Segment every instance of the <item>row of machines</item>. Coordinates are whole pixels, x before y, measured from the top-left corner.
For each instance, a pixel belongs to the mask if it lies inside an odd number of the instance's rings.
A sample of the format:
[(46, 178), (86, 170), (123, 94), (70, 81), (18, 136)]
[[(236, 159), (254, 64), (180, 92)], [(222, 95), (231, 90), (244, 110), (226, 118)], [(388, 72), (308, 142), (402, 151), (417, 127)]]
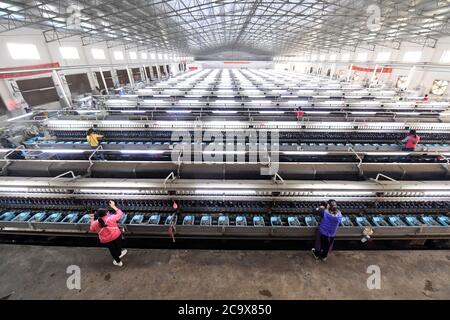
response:
[(316, 79), (312, 76), (298, 75), (275, 77), (249, 70), (202, 70), (184, 80), (184, 75), (176, 79), (147, 88), (137, 90), (135, 94), (128, 94), (114, 99), (101, 97), (102, 110), (77, 110), (73, 112), (82, 115), (94, 115), (101, 118), (125, 115), (156, 120), (200, 120), (204, 121), (222, 119), (241, 121), (265, 121), (275, 119), (279, 121), (300, 120), (304, 121), (330, 119), (336, 121), (357, 120), (374, 118), (378, 121), (389, 121), (399, 119), (427, 121), (436, 121), (447, 115), (448, 102), (444, 101), (423, 102), (420, 97), (398, 97), (395, 90), (389, 90), (381, 88), (366, 88), (333, 80)]
[(3, 210), (0, 216), (0, 227), (3, 233), (68, 235), (89, 236), (89, 214), (99, 207), (106, 205), (108, 199), (117, 199), (117, 203), (126, 213), (119, 223), (128, 237), (190, 237), (233, 238), (238, 237), (268, 239), (309, 239), (313, 237), (319, 220), (312, 212), (322, 198), (331, 196), (338, 201), (344, 216), (337, 237), (344, 240), (360, 239), (369, 229), (374, 238), (389, 240), (446, 240), (450, 235), (450, 219), (448, 213), (450, 187), (449, 183), (415, 182), (398, 184), (393, 182), (337, 182), (291, 181), (280, 185), (269, 181), (253, 181), (229, 180), (221, 183), (208, 180), (177, 180), (162, 184), (160, 180), (102, 179), (82, 179), (13, 178), (7, 177), (0, 182), (0, 205)]
[[(106, 205), (113, 198), (126, 213), (119, 223), (129, 237), (155, 237), (291, 239), (313, 239), (319, 220), (312, 212), (321, 200), (336, 199), (344, 215), (338, 238), (344, 240), (358, 239), (370, 233), (374, 239), (401, 240), (450, 240), (449, 216), (450, 192), (449, 178), (450, 124), (447, 120), (448, 101), (424, 101), (412, 94), (381, 87), (366, 87), (321, 77), (270, 70), (236, 69), (207, 69), (185, 73), (125, 95), (93, 97), (96, 102), (91, 108), (35, 111), (37, 115), (10, 122), (10, 126), (37, 127), (39, 133), (27, 136), (19, 145), (0, 148), (0, 234), (62, 235), (93, 236), (88, 231), (88, 213)], [(413, 128), (422, 139), (415, 151), (404, 151), (402, 141)], [(91, 148), (86, 142), (86, 131), (91, 128), (103, 136), (101, 147)]]
[[(450, 148), (448, 142), (450, 123), (438, 123), (318, 122), (301, 123), (295, 122), (177, 122), (134, 120), (51, 120), (45, 121), (45, 127), (51, 138), (37, 136), (25, 142), (27, 149), (18, 151), (3, 162), (4, 168), (12, 174), (21, 175), (55, 176), (71, 170), (83, 176), (89, 173), (92, 177), (155, 178), (164, 178), (173, 172), (180, 178), (234, 179), (239, 177), (250, 179), (267, 179), (260, 174), (261, 169), (275, 163), (279, 166), (278, 174), (285, 180), (297, 179), (318, 180), (336, 179), (341, 180), (364, 180), (377, 177), (380, 172), (396, 180), (446, 180), (448, 176)], [(94, 128), (105, 137), (101, 149), (95, 152), (103, 154), (107, 162), (90, 161), (93, 151), (86, 142), (86, 130)], [(401, 141), (411, 128), (417, 130), (422, 140), (415, 152), (403, 151)], [(222, 141), (205, 139), (205, 132), (221, 137)], [(238, 138), (226, 141), (231, 129)], [(204, 160), (208, 155), (210, 159), (205, 167)], [(31, 165), (34, 160), (41, 160)]]

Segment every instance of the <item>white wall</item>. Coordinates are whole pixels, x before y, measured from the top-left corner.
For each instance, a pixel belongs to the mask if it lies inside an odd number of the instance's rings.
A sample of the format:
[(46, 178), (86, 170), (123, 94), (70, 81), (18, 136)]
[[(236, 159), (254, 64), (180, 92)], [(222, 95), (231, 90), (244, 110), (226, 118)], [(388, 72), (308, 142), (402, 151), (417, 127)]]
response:
[[(306, 61), (302, 62), (298, 61), (282, 61), (276, 63), (275, 68), (281, 70), (287, 69), (291, 71), (305, 73), (311, 66), (316, 70), (321, 67), (324, 76), (329, 68), (335, 69), (334, 74), (342, 74), (346, 77), (351, 63), (357, 66), (373, 68), (377, 65), (380, 69), (384, 63), (374, 62), (379, 52), (383, 52), (388, 51), (392, 53), (388, 63), (402, 64), (393, 66), (393, 72), (383, 74), (380, 80), (386, 84), (395, 86), (399, 76), (408, 76), (410, 70), (414, 64), (403, 64), (403, 59), (406, 52), (411, 51), (422, 51), (422, 56), (418, 64), (423, 63), (439, 63), (443, 52), (450, 49), (450, 37), (439, 39), (435, 48), (424, 47), (420, 45), (406, 42), (402, 43), (401, 47), (397, 50), (382, 46), (376, 46), (375, 51), (360, 50), (350, 53), (350, 62), (344, 62), (340, 60), (341, 54), (337, 53), (337, 57), (336, 61)], [(419, 88), (419, 92), (422, 94), (428, 93), (434, 80), (446, 80), (450, 81), (450, 64), (435, 68), (418, 66), (412, 76), (408, 89), (414, 89)], [(361, 62), (355, 61), (359, 52), (367, 52), (367, 60), (372, 62)], [(372, 78), (372, 72), (361, 72), (359, 82)], [(444, 96), (449, 98), (450, 92), (448, 89)], [(317, 54), (318, 59), (321, 55)], [(326, 58), (329, 58), (327, 53)]]
[[(129, 51), (135, 51), (137, 55), (137, 59), (131, 59), (128, 53), (121, 47), (107, 48), (105, 42), (87, 46), (82, 45), (80, 37), (76, 36), (55, 42), (46, 43), (42, 31), (28, 28), (23, 28), (0, 34), (0, 68), (12, 67), (29, 66), (55, 62), (59, 62), (61, 66), (84, 66), (80, 68), (64, 70), (59, 72), (60, 75), (83, 73), (87, 74), (92, 88), (98, 85), (94, 72), (100, 70), (94, 66), (103, 65), (108, 65), (115, 64), (115, 66), (102, 67), (102, 71), (111, 71), (116, 84), (118, 82), (114, 69), (122, 69), (127, 66), (134, 67), (150, 66), (150, 71), (152, 66), (165, 64), (170, 64), (172, 73), (178, 73), (178, 63), (182, 61), (165, 60), (163, 54), (163, 59), (158, 59), (158, 54), (155, 59), (151, 59), (151, 52), (147, 52), (147, 59), (141, 59), (141, 52), (135, 49)], [(40, 56), (40, 60), (17, 60), (13, 59), (6, 45), (8, 42), (34, 44), (36, 46)], [(15, 100), (19, 103), (24, 102), (20, 95), (14, 95), (11, 86), (14, 82), (14, 79), (0, 79), (0, 94), (4, 101)], [(67, 60), (62, 58), (59, 48), (64, 46), (77, 48), (80, 58), (76, 60)], [(104, 49), (106, 60), (97, 60), (92, 57), (92, 48)], [(122, 51), (124, 54), (124, 60), (115, 60), (113, 54), (114, 51)], [(25, 77), (21, 77), (16, 79), (29, 79), (39, 77), (51, 76), (51, 73)], [(66, 91), (71, 94), (65, 82), (63, 85)]]

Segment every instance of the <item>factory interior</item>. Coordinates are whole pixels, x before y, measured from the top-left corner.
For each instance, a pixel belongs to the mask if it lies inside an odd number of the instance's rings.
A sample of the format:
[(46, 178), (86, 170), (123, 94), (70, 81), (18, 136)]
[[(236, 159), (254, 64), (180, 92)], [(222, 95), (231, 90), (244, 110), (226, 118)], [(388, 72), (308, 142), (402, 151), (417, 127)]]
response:
[[(403, 1), (308, 0), (304, 1), (148, 0), (78, 0), (68, 1), (0, 0), (0, 257), (0, 296), (1, 300), (44, 299), (380, 299), (450, 299), (450, 1)], [(100, 208), (108, 208), (127, 252), (118, 266), (91, 225), (101, 219)], [(334, 199), (341, 215), (327, 255), (318, 261), (310, 254), (326, 218), (315, 213), (324, 200), (329, 212)], [(73, 266), (81, 268), (81, 285), (71, 288), (66, 280)], [(381, 271), (381, 285), (369, 286), (370, 269)]]

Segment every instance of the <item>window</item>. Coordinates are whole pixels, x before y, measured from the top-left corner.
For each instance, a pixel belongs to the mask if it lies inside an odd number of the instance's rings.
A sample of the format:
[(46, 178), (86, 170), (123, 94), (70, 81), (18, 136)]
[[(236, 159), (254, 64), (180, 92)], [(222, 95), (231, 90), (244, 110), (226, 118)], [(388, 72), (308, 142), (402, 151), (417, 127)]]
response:
[(311, 61), (316, 61), (317, 59), (317, 54), (312, 54), (311, 57)]
[(32, 107), (42, 105), (53, 102), (58, 102), (60, 99), (55, 87), (52, 77), (44, 77), (42, 78), (38, 78), (22, 80), (16, 80), (17, 85), (25, 101)]
[(324, 61), (325, 59), (325, 54), (321, 54), (319, 57), (320, 62), (321, 61)]
[(129, 75), (127, 69), (123, 69), (121, 70), (117, 70), (116, 72), (120, 85), (129, 84), (130, 82)]
[(388, 61), (390, 58), (391, 54), (392, 53), (388, 51), (386, 52), (379, 52), (377, 55), (376, 60), (377, 62)]
[[(107, 87), (110, 88), (114, 87), (111, 71), (103, 71), (103, 76), (105, 80)], [(103, 79), (100, 72), (95, 72), (95, 73), (97, 80), (100, 89), (105, 89)]]
[(450, 50), (446, 50), (448, 51), (444, 51), (441, 57), (440, 62), (443, 63), (450, 63)]
[(137, 55), (136, 52), (132, 51), (130, 51), (129, 54), (130, 59), (134, 60), (137, 59)]
[(10, 4), (2, 2), (0, 2), (0, 8), (3, 9), (7, 9), (11, 11), (20, 11), (21, 9), (20, 7), (14, 6)]
[(147, 53), (146, 52), (142, 52), (141, 55), (141, 59), (147, 59)]
[(92, 91), (90, 84), (89, 79), (86, 73), (82, 73), (80, 74), (75, 74), (65, 75), (65, 78), (70, 90), (70, 91), (73, 96), (76, 95), (81, 95), (85, 93), (88, 93)]
[(163, 57), (161, 53), (158, 53), (158, 59), (162, 59)]
[(156, 59), (156, 54), (155, 53), (151, 53), (150, 56), (151, 59)]
[(164, 54), (164, 59), (167, 60), (168, 60), (168, 54)]
[(140, 68), (132, 68), (131, 70), (133, 77), (134, 81), (141, 81), (142, 79), (141, 75), (141, 71)]
[(94, 59), (99, 60), (104, 60), (106, 59), (105, 54), (103, 49), (92, 49), (91, 52)]
[(418, 62), (421, 58), (422, 52), (420, 51), (408, 51), (410, 52), (406, 52), (403, 57), (403, 62)]
[(349, 61), (350, 59), (350, 54), (348, 53), (344, 53), (343, 55), (342, 53), (341, 60), (344, 61)]
[(72, 60), (76, 60), (80, 59), (80, 57), (77, 48), (73, 47), (59, 47), (60, 53), (63, 59)]
[(150, 80), (152, 80), (153, 79), (151, 71), (149, 66), (146, 66), (145, 68), (146, 74), (149, 79)]
[(335, 61), (336, 59), (336, 54), (330, 54), (329, 57), (330, 62), (331, 61)]
[(432, 94), (441, 96), (446, 92), (449, 82), (445, 80), (434, 80), (433, 84), (432, 85), (431, 92)]
[(367, 53), (365, 52), (361, 52), (357, 54), (357, 56), (356, 60), (359, 61), (367, 61)]
[(122, 60), (124, 59), (124, 55), (122, 51), (114, 51), (113, 54), (115, 60)]
[(36, 46), (33, 44), (11, 43), (7, 43), (7, 46), (11, 56), (14, 60), (39, 60), (40, 56)]
[(399, 76), (397, 82), (396, 87), (402, 89), (406, 89), (407, 84), (407, 80), (409, 78), (406, 76)]

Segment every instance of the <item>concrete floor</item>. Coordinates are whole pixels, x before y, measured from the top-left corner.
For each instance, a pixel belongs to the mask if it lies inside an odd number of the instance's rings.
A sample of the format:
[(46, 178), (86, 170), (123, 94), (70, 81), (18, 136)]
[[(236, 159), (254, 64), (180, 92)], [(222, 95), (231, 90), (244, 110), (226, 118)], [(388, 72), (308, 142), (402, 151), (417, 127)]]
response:
[[(450, 251), (337, 251), (332, 253), (327, 262), (317, 262), (306, 251), (221, 251), (199, 250), (153, 250), (131, 249), (124, 260), (126, 265), (122, 268), (114, 267), (106, 249), (62, 247), (46, 247), (15, 245), (0, 245), (0, 299), (191, 299), (450, 299)], [(65, 284), (69, 276), (66, 272), (68, 265), (79, 265), (81, 272), (81, 289), (69, 290)], [(381, 289), (368, 290), (366, 283), (370, 274), (366, 273), (368, 265), (379, 265), (381, 272)]]

